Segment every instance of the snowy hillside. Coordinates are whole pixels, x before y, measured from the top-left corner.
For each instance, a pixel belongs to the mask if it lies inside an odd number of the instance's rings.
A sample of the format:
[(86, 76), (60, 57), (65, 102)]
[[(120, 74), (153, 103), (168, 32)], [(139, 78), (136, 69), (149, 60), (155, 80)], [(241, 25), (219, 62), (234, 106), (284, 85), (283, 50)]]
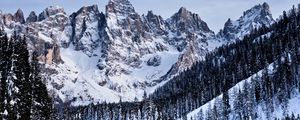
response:
[[(238, 83), (233, 87), (229, 90), (228, 89), (229, 100), (229, 104), (232, 105), (230, 109), (234, 109), (233, 107), (234, 99), (235, 99), (237, 95), (237, 91), (243, 91), (243, 89), (242, 89), (245, 83), (250, 84), (254, 82), (255, 81), (251, 81), (255, 78), (258, 79), (262, 77), (262, 70), (252, 76)], [(187, 114), (187, 118), (190, 120), (196, 119), (198, 118), (200, 114), (207, 115), (206, 112), (207, 112), (212, 109), (212, 106), (214, 106), (216, 102), (221, 100), (223, 96), (223, 94), (222, 94), (210, 101), (198, 108)], [(274, 70), (273, 66), (275, 65), (271, 64), (268, 67), (268, 71), (271, 75), (272, 74)], [(208, 116), (201, 116), (205, 118)], [(257, 113), (261, 113), (263, 112), (259, 112)], [(232, 117), (229, 118), (232, 119)]]
[[(287, 115), (286, 114), (290, 115), (294, 114), (295, 115), (300, 114), (299, 105), (300, 98), (300, 94), (298, 90), (294, 90), (293, 94), (289, 100), (288, 99), (287, 109), (284, 109), (282, 103), (275, 103), (279, 101), (275, 101), (274, 105), (275, 110), (270, 114), (271, 118), (272, 119), (279, 118), (283, 118)], [(214, 110), (214, 106), (218, 106), (218, 109), (222, 109), (220, 105), (220, 102), (222, 102), (223, 94), (222, 94), (217, 97), (198, 108), (187, 114), (187, 116), (188, 120), (196, 120), (200, 118), (208, 118), (211, 113), (208, 112), (211, 112), (213, 108)], [(253, 80), (258, 80), (262, 78), (262, 74), (263, 70), (262, 70), (250, 77), (240, 82), (233, 87), (228, 91), (230, 108), (231, 110), (235, 110), (235, 103), (238, 96), (239, 95), (237, 95), (239, 91), (249, 91), (249, 89), (245, 90), (245, 84), (252, 85), (250, 84), (255, 84), (256, 81)], [(267, 118), (266, 111), (266, 109), (270, 109), (271, 108), (266, 108), (265, 103), (261, 102), (262, 103), (258, 103), (258, 104), (255, 108), (257, 114), (255, 117), (257, 118), (251, 118), (253, 119), (270, 119), (270, 118)], [(274, 64), (270, 64), (267, 68), (268, 74), (274, 74), (274, 71), (276, 71), (276, 68), (274, 68)], [(234, 112), (229, 113), (229, 119), (235, 119), (235, 116), (236, 117)], [(287, 111), (287, 113), (284, 112)]]

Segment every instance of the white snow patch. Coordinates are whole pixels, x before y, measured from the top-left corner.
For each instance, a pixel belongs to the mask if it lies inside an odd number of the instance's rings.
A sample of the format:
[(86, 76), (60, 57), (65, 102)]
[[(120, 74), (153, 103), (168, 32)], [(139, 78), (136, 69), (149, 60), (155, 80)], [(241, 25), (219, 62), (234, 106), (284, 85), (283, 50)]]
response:
[(54, 40), (40, 32), (38, 32), (38, 36), (41, 37), (39, 38), (47, 42), (52, 43), (52, 40)]

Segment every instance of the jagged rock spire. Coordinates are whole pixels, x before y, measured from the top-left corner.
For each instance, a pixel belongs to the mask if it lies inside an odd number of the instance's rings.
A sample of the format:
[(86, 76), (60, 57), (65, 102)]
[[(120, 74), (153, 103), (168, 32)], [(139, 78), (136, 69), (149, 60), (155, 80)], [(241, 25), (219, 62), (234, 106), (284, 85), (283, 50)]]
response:
[(99, 12), (98, 7), (97, 5), (94, 5), (90, 6), (85, 6), (81, 8), (77, 11), (78, 15), (80, 13), (86, 13), (91, 12), (98, 13)]
[(109, 0), (108, 5), (106, 7), (106, 12), (109, 13), (116, 13), (124, 15), (127, 15), (131, 13), (135, 13), (134, 7), (132, 5), (129, 0)]
[(29, 15), (26, 19), (26, 23), (35, 22), (37, 21), (37, 16), (35, 12), (33, 11), (31, 11)]
[(43, 12), (39, 14), (38, 19), (38, 21), (41, 21), (49, 17), (50, 16), (54, 15), (59, 13), (66, 14), (63, 8), (58, 6), (51, 6), (47, 8), (43, 11)]
[(248, 34), (251, 31), (255, 28), (261, 27), (263, 25), (269, 26), (270, 25), (275, 22), (274, 21), (274, 20), (271, 13), (269, 5), (267, 3), (263, 3), (263, 4), (256, 5), (250, 9), (245, 11), (243, 15), (238, 20), (234, 21), (233, 21), (229, 19), (225, 24), (223, 30), (221, 30), (218, 34), (219, 37), (223, 38), (228, 41), (234, 41), (237, 39), (242, 39), (244, 35)]
[(181, 31), (188, 31), (192, 30), (195, 31), (212, 32), (209, 28), (207, 24), (203, 21), (201, 19), (198, 14), (193, 13), (187, 10), (186, 8), (182, 7), (181, 7), (178, 12), (173, 15), (168, 21), (169, 21), (169, 24), (177, 26)]
[(14, 21), (16, 22), (20, 22), (21, 24), (25, 23), (24, 15), (22, 10), (20, 9), (18, 9), (16, 13), (14, 15)]
[(255, 6), (248, 10), (244, 12), (244, 15), (240, 17), (239, 21), (247, 21), (245, 20), (251, 21), (262, 24), (269, 25), (274, 22), (274, 20), (271, 13), (269, 5), (266, 3), (262, 3), (264, 4), (260, 4)]

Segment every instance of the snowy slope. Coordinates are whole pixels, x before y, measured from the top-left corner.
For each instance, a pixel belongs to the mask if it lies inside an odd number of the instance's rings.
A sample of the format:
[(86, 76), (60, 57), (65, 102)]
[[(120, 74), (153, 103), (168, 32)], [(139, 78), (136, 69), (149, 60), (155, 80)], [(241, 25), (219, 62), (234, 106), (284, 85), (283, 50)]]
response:
[[(65, 48), (61, 49), (62, 60), (66, 62), (63, 64), (57, 64), (47, 65), (46, 64), (47, 68), (51, 68), (57, 70), (58, 74), (49, 75), (51, 76), (50, 82), (52, 84), (48, 84), (48, 89), (56, 91), (57, 95), (58, 93), (59, 98), (66, 102), (76, 98), (76, 101), (82, 101), (79, 103), (75, 101), (74, 105), (83, 104), (87, 104), (91, 102), (91, 100), (96, 101), (101, 101), (105, 100), (115, 102), (120, 99), (117, 94), (116, 94), (111, 90), (105, 87), (99, 86), (99, 82), (102, 80), (99, 76), (100, 73), (96, 66), (98, 59), (97, 57), (90, 57), (82, 52), (80, 51), (75, 51), (71, 45), (70, 48)], [(54, 84), (61, 86), (61, 89), (53, 88)]]
[[(236, 95), (235, 96), (236, 91), (241, 90), (245, 82), (251, 83), (249, 82), (251, 82), (251, 78), (260, 77), (262, 76), (262, 70), (257, 73), (244, 80), (243, 80), (235, 85), (235, 86), (228, 90), (229, 98), (229, 102), (231, 106), (232, 107), (233, 103), (233, 101)], [(197, 115), (197, 112), (198, 114), (201, 109), (204, 113), (205, 116), (205, 112), (208, 110), (209, 106), (211, 109), (214, 104), (216, 99), (222, 99), (223, 94), (222, 94), (212, 100), (208, 102), (200, 107), (187, 114), (187, 118), (189, 119), (191, 118), (195, 118), (193, 117)], [(271, 73), (273, 72), (274, 68), (273, 69), (273, 64), (270, 64), (268, 67), (268, 72)], [(232, 108), (230, 108), (232, 109), (234, 108)]]
[[(235, 86), (228, 90), (229, 98), (230, 109), (233, 110), (234, 100), (237, 96), (237, 91), (242, 90), (243, 87), (246, 82), (251, 84), (251, 83), (254, 78), (256, 79), (260, 79), (262, 77), (262, 73), (263, 71), (262, 70), (257, 73), (244, 80), (243, 80), (235, 85)], [(202, 112), (204, 116), (203, 117), (205, 118), (206, 113), (213, 108), (213, 107), (217, 100), (222, 100), (223, 93), (212, 100), (208, 102), (200, 107), (194, 110), (187, 114), (187, 118), (190, 120), (197, 118), (197, 117), (200, 113), (199, 114), (200, 110)], [(290, 100), (289, 98), (287, 110), (289, 115), (293, 114), (292, 113), (296, 115), (299, 114), (300, 114), (299, 105), (300, 95), (299, 91), (294, 91), (293, 96), (292, 95)], [(273, 117), (271, 118), (283, 118), (283, 112), (282, 105), (280, 104), (275, 104), (274, 109), (275, 107), (275, 109), (271, 116)], [(257, 118), (260, 119), (267, 119), (264, 111), (265, 107), (261, 102), (257, 107), (256, 109), (258, 114)], [(266, 67), (268, 71), (268, 74), (272, 74), (276, 69), (273, 64), (269, 64), (268, 67)], [(232, 113), (230, 113), (229, 119), (233, 119)]]

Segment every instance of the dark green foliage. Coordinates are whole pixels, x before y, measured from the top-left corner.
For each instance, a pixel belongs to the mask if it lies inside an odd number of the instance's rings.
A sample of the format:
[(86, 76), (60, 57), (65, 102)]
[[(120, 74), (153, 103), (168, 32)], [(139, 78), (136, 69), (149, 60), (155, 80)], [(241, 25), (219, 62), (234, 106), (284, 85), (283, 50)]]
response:
[(33, 65), (29, 61), (29, 54), (27, 49), (27, 45), (25, 37), (21, 37), (16, 35), (16, 33), (8, 40), (5, 33), (1, 31), (0, 44), (1, 44), (0, 53), (1, 57), (0, 62), (1, 81), (0, 100), (0, 115), (1, 119), (19, 120), (27, 120), (32, 119), (43, 120), (50, 119), (51, 111), (51, 100), (48, 96), (46, 86), (42, 82), (39, 76), (39, 72), (37, 66), (37, 61), (33, 60)]

